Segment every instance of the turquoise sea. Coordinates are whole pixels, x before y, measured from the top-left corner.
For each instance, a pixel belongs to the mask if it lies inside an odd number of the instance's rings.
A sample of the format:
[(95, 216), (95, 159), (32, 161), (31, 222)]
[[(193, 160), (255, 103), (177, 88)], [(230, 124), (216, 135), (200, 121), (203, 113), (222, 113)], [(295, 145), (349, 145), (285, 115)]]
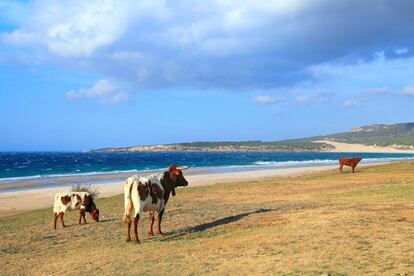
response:
[(180, 152), (162, 153), (93, 153), (71, 152), (1, 152), (0, 157), (0, 183), (5, 181), (56, 176), (68, 176), (102, 174), (125, 172), (136, 172), (163, 169), (174, 163), (178, 165), (190, 165), (194, 168), (202, 168), (211, 167), (215, 168), (226, 167), (250, 166), (253, 168), (257, 166), (301, 166), (305, 164), (335, 164), (340, 157), (347, 157), (362, 156), (364, 162), (376, 162), (396, 160), (414, 159), (414, 154), (356, 153), (324, 153), (298, 152), (280, 153), (276, 152), (244, 153), (212, 153), (198, 152), (184, 153)]

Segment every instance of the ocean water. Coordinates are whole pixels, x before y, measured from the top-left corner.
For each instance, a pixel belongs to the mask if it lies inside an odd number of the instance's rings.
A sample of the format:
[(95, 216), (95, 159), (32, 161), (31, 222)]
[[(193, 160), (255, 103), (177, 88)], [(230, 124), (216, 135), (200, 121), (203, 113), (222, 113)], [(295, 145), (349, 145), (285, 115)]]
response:
[(122, 172), (135, 172), (168, 168), (169, 164), (188, 165), (199, 168), (208, 167), (243, 166), (288, 166), (319, 163), (323, 164), (335, 164), (340, 157), (347, 157), (362, 156), (364, 162), (375, 162), (395, 160), (414, 159), (414, 154), (355, 153), (316, 153), (306, 152), (278, 153), (274, 152), (264, 153), (186, 153), (179, 152), (167, 153), (99, 153), (66, 152), (0, 152), (0, 181), (6, 181), (35, 178), (61, 176), (88, 175)]

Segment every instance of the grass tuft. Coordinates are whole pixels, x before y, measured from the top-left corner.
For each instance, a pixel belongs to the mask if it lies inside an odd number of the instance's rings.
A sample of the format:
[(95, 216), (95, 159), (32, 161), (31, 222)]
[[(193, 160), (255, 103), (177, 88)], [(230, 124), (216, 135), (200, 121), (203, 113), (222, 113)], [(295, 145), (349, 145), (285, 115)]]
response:
[(71, 192), (85, 192), (89, 193), (90, 197), (91, 195), (93, 199), (96, 199), (99, 195), (99, 188), (95, 186), (87, 184), (79, 184), (78, 182), (78, 184), (71, 186)]

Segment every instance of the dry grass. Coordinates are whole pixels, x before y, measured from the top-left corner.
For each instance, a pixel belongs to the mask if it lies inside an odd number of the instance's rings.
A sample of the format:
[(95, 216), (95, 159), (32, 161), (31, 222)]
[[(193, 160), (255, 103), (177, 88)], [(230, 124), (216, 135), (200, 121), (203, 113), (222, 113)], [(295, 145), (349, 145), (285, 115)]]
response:
[(79, 183), (77, 184), (72, 186), (71, 188), (71, 192), (86, 192), (94, 199), (96, 199), (99, 195), (99, 188), (95, 186), (87, 184), (79, 184)]
[(83, 227), (76, 224), (77, 213), (68, 214), (65, 221), (70, 228), (51, 230), (52, 210), (41, 210), (19, 215), (0, 218), (0, 263), (3, 275), (16, 274), (42, 275), (57, 273), (126, 274), (185, 274), (218, 274), (222, 275), (271, 274), (294, 275), (363, 275), (367, 274), (410, 275), (414, 273), (414, 161), (395, 164), (360, 168), (356, 174), (333, 171), (316, 173), (300, 177), (278, 178), (246, 183), (233, 183), (194, 188), (179, 189), (176, 197), (169, 202), (164, 223), (165, 237), (146, 238), (147, 217), (141, 220), (140, 229), (141, 245), (124, 242), (122, 219), (123, 204), (121, 196), (96, 200), (101, 212), (101, 222), (95, 223), (89, 218), (89, 224)]

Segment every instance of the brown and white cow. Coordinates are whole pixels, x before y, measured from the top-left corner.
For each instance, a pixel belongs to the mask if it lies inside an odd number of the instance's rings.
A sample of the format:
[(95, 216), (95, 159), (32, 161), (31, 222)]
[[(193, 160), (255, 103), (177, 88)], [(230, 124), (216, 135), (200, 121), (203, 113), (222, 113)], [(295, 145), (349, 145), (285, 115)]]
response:
[(85, 214), (86, 212), (90, 213), (92, 217), (95, 221), (99, 221), (99, 209), (97, 209), (92, 196), (87, 192), (72, 192), (63, 194), (61, 193), (56, 194), (55, 199), (53, 211), (53, 228), (56, 229), (56, 223), (59, 216), (62, 226), (62, 227), (66, 227), (64, 223), (63, 216), (66, 211), (76, 210), (80, 210), (79, 224), (83, 224), (81, 223), (82, 217), (85, 225), (86, 221)]
[(158, 212), (157, 227), (158, 236), (162, 234), (161, 227), (161, 222), (165, 209), (171, 193), (175, 197), (175, 188), (179, 186), (186, 186), (189, 184), (183, 175), (182, 170), (188, 169), (190, 167), (179, 167), (172, 165), (163, 173), (154, 174), (147, 176), (132, 176), (128, 178), (124, 186), (125, 213), (123, 219), (126, 231), (126, 241), (129, 242), (131, 240), (130, 233), (132, 221), (134, 226), (134, 235), (135, 241), (139, 243), (139, 240), (137, 231), (139, 219), (141, 218), (143, 212), (149, 212), (150, 216), (150, 222), (148, 230), (148, 235), (153, 236), (153, 225), (155, 220), (154, 215), (154, 211)]
[(340, 158), (339, 161), (339, 168), (340, 172), (343, 172), (343, 166), (350, 166), (352, 169), (353, 174), (355, 170), (355, 168), (362, 159), (361, 157), (356, 157), (354, 158), (349, 159), (347, 158)]

